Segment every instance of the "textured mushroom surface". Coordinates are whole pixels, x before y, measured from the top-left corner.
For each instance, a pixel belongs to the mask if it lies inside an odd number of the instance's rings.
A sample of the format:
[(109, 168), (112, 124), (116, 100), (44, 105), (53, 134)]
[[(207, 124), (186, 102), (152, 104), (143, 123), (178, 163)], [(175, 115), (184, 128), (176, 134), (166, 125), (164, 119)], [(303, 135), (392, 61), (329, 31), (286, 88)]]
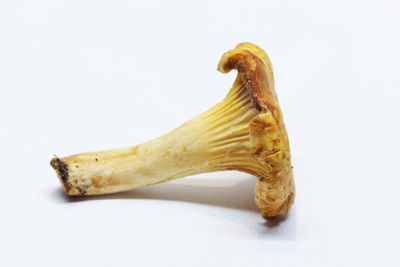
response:
[(235, 68), (239, 73), (232, 87), (224, 99), (218, 104), (169, 133), (153, 140), (137, 146), (78, 154), (63, 158), (54, 157), (50, 162), (55, 170), (67, 195), (97, 195), (125, 191), (200, 173), (228, 170), (236, 170), (250, 173), (258, 178), (255, 190), (255, 202), (265, 217), (272, 217), (285, 214), (293, 204), (295, 191), (288, 138), (275, 91), (271, 64), (267, 55), (261, 48), (249, 43), (242, 43), (222, 56), (217, 69), (225, 74)]

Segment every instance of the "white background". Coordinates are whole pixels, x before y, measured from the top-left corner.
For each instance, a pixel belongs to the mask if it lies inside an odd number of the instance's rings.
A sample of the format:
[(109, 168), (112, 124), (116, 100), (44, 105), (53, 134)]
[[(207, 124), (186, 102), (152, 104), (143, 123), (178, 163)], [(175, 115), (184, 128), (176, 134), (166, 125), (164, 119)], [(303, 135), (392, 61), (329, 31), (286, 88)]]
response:
[[(0, 266), (399, 266), (400, 219), (399, 214), (399, 170), (400, 60), (399, 1), (207, 1), (195, 3), (188, 1), (4, 1), (0, 1), (0, 189)], [(297, 191), (295, 205), (285, 219), (266, 222), (253, 202), (253, 190), (256, 179), (248, 174), (229, 172), (201, 175), (126, 193), (77, 201), (66, 197), (49, 163), (53, 155), (64, 156), (80, 152), (134, 145), (166, 133), (220, 101), (233, 83), (236, 71), (224, 76), (215, 70), (222, 53), (244, 41), (253, 42), (267, 51), (274, 67), (276, 87), (290, 138)]]

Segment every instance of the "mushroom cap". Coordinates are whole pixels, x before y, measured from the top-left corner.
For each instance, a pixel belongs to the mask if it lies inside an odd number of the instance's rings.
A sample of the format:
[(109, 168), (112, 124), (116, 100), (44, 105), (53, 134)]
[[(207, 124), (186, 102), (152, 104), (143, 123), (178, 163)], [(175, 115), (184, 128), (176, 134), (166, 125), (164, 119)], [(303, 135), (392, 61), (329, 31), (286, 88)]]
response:
[(225, 74), (233, 69), (238, 70), (238, 75), (241, 79), (260, 114), (253, 119), (249, 126), (251, 150), (251, 154), (262, 167), (260, 173), (257, 173), (258, 179), (255, 190), (255, 201), (257, 205), (262, 211), (262, 215), (266, 217), (272, 217), (285, 214), (291, 207), (294, 201), (295, 191), (292, 169), (289, 142), (281, 111), (274, 88), (274, 82), (272, 68), (270, 61), (266, 53), (259, 47), (250, 43), (240, 43), (236, 48), (229, 51), (224, 54), (219, 63), (218, 70)]

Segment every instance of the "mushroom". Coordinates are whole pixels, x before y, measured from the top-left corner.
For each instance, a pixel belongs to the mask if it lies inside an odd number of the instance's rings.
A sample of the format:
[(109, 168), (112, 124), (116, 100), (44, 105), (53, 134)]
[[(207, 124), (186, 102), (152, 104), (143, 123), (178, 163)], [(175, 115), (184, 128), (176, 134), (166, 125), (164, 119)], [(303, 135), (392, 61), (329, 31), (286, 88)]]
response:
[(238, 70), (238, 74), (232, 87), (224, 99), (213, 107), (167, 134), (137, 146), (95, 152), (83, 153), (62, 158), (54, 157), (51, 161), (51, 165), (55, 170), (66, 194), (73, 196), (106, 194), (130, 190), (187, 176), (202, 173), (227, 170), (235, 170), (252, 174), (258, 178), (255, 189), (255, 202), (264, 217), (274, 217), (287, 213), (294, 201), (295, 191), (288, 137), (274, 88), (274, 82), (271, 63), (266, 53), (260, 48), (250, 43), (242, 43), (223, 55), (218, 66), (219, 71), (227, 73), (234, 69)]

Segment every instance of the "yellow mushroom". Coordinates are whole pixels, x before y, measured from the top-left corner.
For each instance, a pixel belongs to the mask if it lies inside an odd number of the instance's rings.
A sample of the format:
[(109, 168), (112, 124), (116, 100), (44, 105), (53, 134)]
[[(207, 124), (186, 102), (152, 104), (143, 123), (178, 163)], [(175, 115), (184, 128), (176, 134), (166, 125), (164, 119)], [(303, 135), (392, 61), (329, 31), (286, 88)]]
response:
[(268, 57), (262, 49), (250, 43), (242, 43), (222, 56), (218, 66), (219, 71), (226, 73), (233, 69), (238, 70), (238, 75), (231, 89), (222, 101), (210, 109), (165, 135), (140, 145), (124, 148), (78, 154), (63, 158), (54, 157), (51, 161), (51, 165), (55, 170), (67, 195), (93, 195), (106, 194), (130, 190), (191, 175), (208, 172), (228, 170), (236, 170), (246, 172), (258, 177), (255, 192), (255, 202), (265, 217), (271, 217), (285, 214), (294, 203), (295, 189), (292, 171), (289, 143), (280, 108), (275, 94), (272, 68)]

